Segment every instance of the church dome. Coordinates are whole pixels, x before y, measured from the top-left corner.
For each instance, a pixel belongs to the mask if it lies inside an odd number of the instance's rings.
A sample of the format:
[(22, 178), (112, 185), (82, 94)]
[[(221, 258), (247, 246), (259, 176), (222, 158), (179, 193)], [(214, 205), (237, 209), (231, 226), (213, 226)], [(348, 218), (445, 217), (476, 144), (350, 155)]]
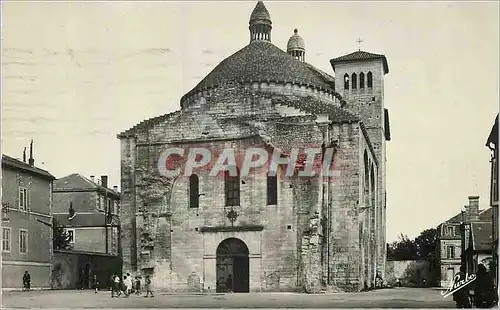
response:
[(271, 18), (269, 13), (263, 2), (264, 1), (258, 1), (257, 5), (256, 6), (252, 12), (249, 23), (253, 24), (257, 22), (271, 24)]
[(304, 62), (298, 60), (280, 49), (268, 41), (260, 41), (256, 40), (224, 60), (211, 71), (202, 81), (183, 97), (183, 99), (206, 89), (232, 82), (240, 83), (257, 82), (294, 83), (310, 86), (319, 89), (334, 91), (334, 87), (332, 81), (321, 74), (318, 70)]
[(305, 51), (305, 43), (303, 39), (299, 34), (298, 36), (298, 31), (296, 28), (294, 31), (294, 35), (291, 36), (287, 44), (287, 52), (289, 52), (293, 50), (298, 50)]

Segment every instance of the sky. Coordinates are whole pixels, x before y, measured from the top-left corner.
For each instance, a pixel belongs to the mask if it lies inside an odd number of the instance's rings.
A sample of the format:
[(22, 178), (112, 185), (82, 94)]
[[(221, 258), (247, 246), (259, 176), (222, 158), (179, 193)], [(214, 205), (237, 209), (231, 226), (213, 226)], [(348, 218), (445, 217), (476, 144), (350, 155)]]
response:
[[(2, 153), (21, 159), (23, 150), (33, 138), (35, 164), (59, 177), (74, 173), (90, 176), (109, 175), (109, 186), (120, 184), (120, 144), (116, 135), (145, 119), (178, 110), (180, 98), (193, 87), (221, 61), (249, 43), (248, 20), (256, 2), (131, 2), (2, 2)], [(458, 213), (468, 202), (468, 195), (479, 195), (481, 208), (489, 208), (490, 153), (485, 143), (498, 110), (499, 76), (499, 17), (498, 2), (309, 2), (265, 1), (273, 22), (272, 43), (284, 50), (295, 27), (306, 42), (306, 61), (333, 75), (329, 59), (356, 51), (358, 38), (362, 39), (361, 50), (387, 56), (390, 72), (385, 77), (385, 104), (390, 113), (391, 139), (387, 144), (387, 241), (396, 240), (400, 232), (414, 238), (424, 229), (432, 228)]]

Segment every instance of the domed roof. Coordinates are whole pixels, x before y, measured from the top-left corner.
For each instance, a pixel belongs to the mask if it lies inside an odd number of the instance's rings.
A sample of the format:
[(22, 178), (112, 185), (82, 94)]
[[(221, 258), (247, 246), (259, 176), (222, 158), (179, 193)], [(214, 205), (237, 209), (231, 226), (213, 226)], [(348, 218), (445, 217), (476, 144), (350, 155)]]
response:
[(290, 37), (290, 38), (287, 44), (287, 52), (291, 51), (292, 50), (300, 50), (304, 51), (305, 49), (305, 43), (303, 39), (299, 34), (298, 36), (298, 31), (296, 28), (294, 31), (294, 35)]
[(251, 15), (249, 24), (250, 23), (251, 24), (257, 21), (265, 21), (270, 24), (271, 24), (271, 18), (269, 13), (267, 9), (262, 1), (258, 1), (258, 2)]
[(298, 61), (297, 59), (283, 51), (271, 43), (266, 41), (254, 41), (224, 60), (217, 66), (194, 88), (183, 97), (185, 97), (198, 92), (203, 89), (224, 84), (228, 82), (278, 82), (285, 83), (292, 82), (313, 86), (320, 89), (334, 91), (333, 78), (329, 78), (318, 70), (304, 62)]

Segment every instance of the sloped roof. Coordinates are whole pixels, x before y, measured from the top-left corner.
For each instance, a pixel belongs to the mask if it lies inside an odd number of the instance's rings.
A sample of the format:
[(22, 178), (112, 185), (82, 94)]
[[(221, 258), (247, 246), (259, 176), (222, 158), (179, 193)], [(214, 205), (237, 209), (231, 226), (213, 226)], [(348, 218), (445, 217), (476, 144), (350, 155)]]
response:
[(492, 248), (492, 244), (493, 240), (492, 235), (492, 222), (479, 222), (477, 223), (471, 223), (471, 229), (473, 240), (474, 250), (481, 251), (490, 251)]
[(9, 156), (3, 154), (2, 157), (2, 167), (6, 166), (11, 168), (25, 171), (33, 173), (41, 177), (46, 179), (53, 180), (55, 179), (55, 177), (47, 171), (30, 165), (29, 164), (22, 161)]
[(264, 82), (295, 83), (312, 86), (318, 89), (327, 90), (333, 93), (334, 89), (332, 81), (319, 74), (317, 70), (311, 70), (312, 65), (307, 65), (293, 57), (271, 43), (266, 41), (257, 40), (252, 42), (232, 55), (225, 59), (218, 65), (197, 85), (181, 99), (181, 103), (185, 97), (198, 92), (204, 89), (214, 87), (218, 85), (223, 85), (229, 82)]
[(117, 135), (118, 138), (122, 138), (134, 133), (135, 131), (155, 125), (161, 123), (166, 120), (170, 118), (174, 118), (179, 116), (183, 113), (179, 110), (173, 112), (165, 114), (155, 117), (144, 120), (139, 123), (131, 128), (122, 132)]
[(119, 198), (120, 194), (112, 189), (104, 187), (93, 182), (89, 179), (82, 175), (77, 173), (74, 173), (54, 181), (54, 185), (53, 190), (54, 193), (61, 192), (74, 192), (81, 191), (98, 190), (105, 191)]
[(492, 143), (496, 146), (494, 147), (498, 147), (498, 134), (499, 136), (498, 129), (498, 115), (497, 113), (494, 124), (490, 133), (487, 140), (486, 146), (489, 146), (490, 143)]
[(384, 71), (385, 74), (389, 73), (389, 69), (387, 60), (385, 56), (380, 54), (375, 54), (363, 51), (356, 51), (354, 52), (346, 55), (331, 59), (330, 62), (332, 66), (334, 71), (335, 71), (335, 64), (342, 63), (359, 61), (368, 60), (375, 60), (380, 59), (383, 61)]
[(250, 21), (251, 24), (254, 21), (267, 21), (271, 24), (271, 19), (269, 11), (268, 11), (263, 2), (264, 1), (258, 1), (258, 2), (251, 14)]
[(357, 122), (361, 120), (358, 116), (347, 110), (331, 104), (326, 103), (311, 96), (305, 97), (300, 97), (289, 95), (272, 95), (272, 103), (277, 104), (289, 106), (310, 113), (317, 115), (325, 114), (330, 116), (330, 121), (339, 123), (352, 122)]
[[(488, 209), (479, 210), (479, 222), (487, 222), (492, 220), (493, 210), (492, 208), (488, 208)], [(458, 223), (462, 222), (462, 216), (460, 211), (459, 213), (450, 218), (444, 222), (442, 223)]]
[(492, 221), (493, 213), (493, 208), (491, 207), (489, 208), (484, 210), (480, 210), (479, 213), (479, 221), (485, 222)]

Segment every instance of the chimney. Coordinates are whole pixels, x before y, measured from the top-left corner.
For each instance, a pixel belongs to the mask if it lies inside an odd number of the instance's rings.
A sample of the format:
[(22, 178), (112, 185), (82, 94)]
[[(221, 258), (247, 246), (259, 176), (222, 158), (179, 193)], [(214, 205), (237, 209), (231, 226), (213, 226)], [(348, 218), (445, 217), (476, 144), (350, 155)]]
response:
[(96, 176), (92, 175), (91, 174), (90, 179), (94, 184), (95, 182), (95, 177)]
[(31, 140), (30, 145), (30, 153), (29, 164), (30, 166), (34, 166), (33, 150), (33, 140)]
[(118, 192), (118, 186), (114, 185), (116, 186), (113, 186), (113, 190), (116, 192)]
[(467, 207), (466, 205), (466, 210), (468, 217), (469, 221), (478, 221), (479, 219), (479, 196), (470, 196), (468, 197), (469, 201), (469, 205)]
[(23, 154), (23, 162), (26, 163), (26, 147), (24, 147)]
[(108, 176), (104, 176), (106, 175), (102, 176), (101, 177), (101, 186), (105, 187), (106, 189), (108, 185)]

